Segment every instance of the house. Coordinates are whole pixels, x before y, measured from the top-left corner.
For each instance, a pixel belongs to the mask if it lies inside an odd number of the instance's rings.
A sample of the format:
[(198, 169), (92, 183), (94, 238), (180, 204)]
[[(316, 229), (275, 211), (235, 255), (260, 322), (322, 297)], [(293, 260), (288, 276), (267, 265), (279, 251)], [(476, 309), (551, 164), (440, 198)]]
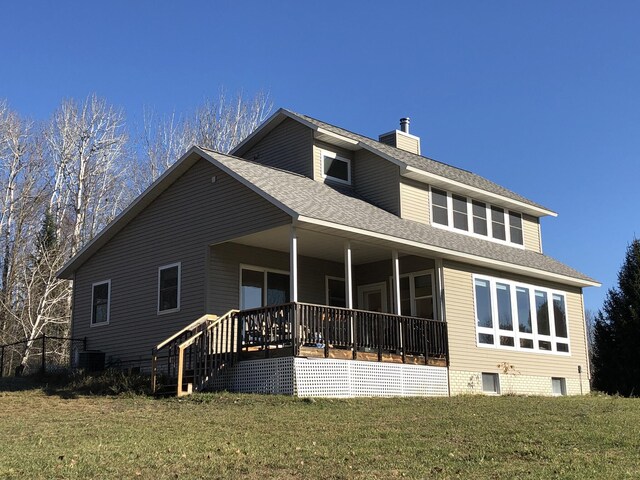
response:
[(58, 276), (73, 280), (72, 336), (88, 338), (88, 349), (106, 355), (109, 364), (154, 371), (154, 377), (175, 385), (179, 394), (195, 389), (218, 388), (245, 391), (332, 396), (375, 395), (451, 395), (467, 393), (580, 394), (589, 393), (589, 369), (582, 289), (599, 283), (543, 253), (539, 218), (557, 213), (473, 173), (421, 156), (420, 139), (409, 133), (409, 119), (402, 119), (400, 129), (381, 135), (378, 141), (281, 108), (228, 155), (194, 146), (131, 205), (64, 266)]

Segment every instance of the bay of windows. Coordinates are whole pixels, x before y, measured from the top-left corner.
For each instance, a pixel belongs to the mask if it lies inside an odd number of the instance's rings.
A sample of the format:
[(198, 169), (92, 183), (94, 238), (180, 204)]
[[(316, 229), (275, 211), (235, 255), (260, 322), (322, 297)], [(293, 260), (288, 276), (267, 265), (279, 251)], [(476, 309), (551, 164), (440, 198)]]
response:
[(561, 293), (544, 288), (483, 276), (474, 276), (477, 340), (479, 345), (501, 348), (511, 348), (528, 351), (544, 351), (558, 353), (569, 353), (569, 344), (565, 296)]
[(522, 217), (520, 213), (511, 211), (476, 200), (434, 188), (431, 188), (432, 224), (449, 228), (454, 230), (505, 242), (509, 242), (518, 245), (523, 245), (523, 234)]

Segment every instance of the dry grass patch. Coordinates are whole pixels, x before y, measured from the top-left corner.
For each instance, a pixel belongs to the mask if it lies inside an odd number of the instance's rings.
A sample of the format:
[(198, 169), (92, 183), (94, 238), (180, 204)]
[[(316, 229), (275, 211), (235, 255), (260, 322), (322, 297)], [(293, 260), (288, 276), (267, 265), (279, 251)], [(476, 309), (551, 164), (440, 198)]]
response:
[(275, 396), (220, 394), (195, 395), (182, 400), (131, 396), (105, 397), (61, 395), (36, 389), (0, 393), (0, 478), (8, 478), (310, 478), (337, 479), (346, 478), (489, 478), (493, 479), (530, 478), (640, 478), (640, 400), (606, 397), (564, 398), (484, 397), (386, 399), (306, 400)]

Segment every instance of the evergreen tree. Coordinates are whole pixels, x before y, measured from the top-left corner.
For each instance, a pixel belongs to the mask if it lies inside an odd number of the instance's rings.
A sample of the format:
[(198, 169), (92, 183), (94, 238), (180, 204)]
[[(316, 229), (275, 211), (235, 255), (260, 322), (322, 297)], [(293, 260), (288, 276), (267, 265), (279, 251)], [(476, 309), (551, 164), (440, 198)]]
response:
[(602, 309), (597, 314), (594, 330), (593, 366), (594, 370), (593, 383), (594, 388), (612, 394), (617, 393), (626, 396), (640, 396), (640, 240), (635, 239), (627, 248), (624, 262), (618, 274), (618, 286), (609, 290)]

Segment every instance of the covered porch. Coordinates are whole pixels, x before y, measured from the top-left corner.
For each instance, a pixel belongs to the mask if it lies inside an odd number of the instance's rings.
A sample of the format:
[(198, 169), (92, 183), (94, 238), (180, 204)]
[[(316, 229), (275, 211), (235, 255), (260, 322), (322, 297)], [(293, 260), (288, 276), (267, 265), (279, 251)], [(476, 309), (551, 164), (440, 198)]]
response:
[[(287, 355), (403, 363), (447, 365), (447, 338), (441, 303), (441, 261), (407, 245), (394, 243), (352, 232), (338, 232), (328, 227), (302, 224), (298, 222), (243, 236), (211, 247), (210, 269), (212, 276), (210, 288), (211, 296), (208, 311), (225, 311), (232, 308), (240, 310), (238, 316), (240, 337), (238, 348), (240, 359), (265, 358)], [(237, 292), (230, 292), (229, 284), (239, 286)]]

